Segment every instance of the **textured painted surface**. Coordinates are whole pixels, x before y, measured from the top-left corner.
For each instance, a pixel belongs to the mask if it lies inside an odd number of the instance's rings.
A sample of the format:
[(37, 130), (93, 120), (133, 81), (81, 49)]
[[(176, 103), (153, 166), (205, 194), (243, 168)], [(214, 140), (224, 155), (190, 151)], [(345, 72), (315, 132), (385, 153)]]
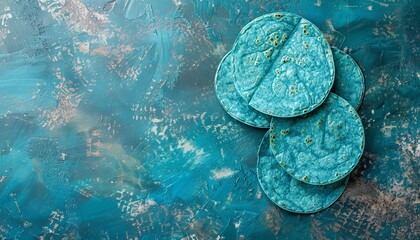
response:
[(337, 48), (333, 47), (332, 52), (334, 58), (335, 70), (335, 76), (334, 83), (332, 91), (343, 98), (347, 101), (357, 110), (362, 103), (365, 90), (365, 83), (363, 74), (360, 68), (354, 60), (347, 54), (343, 51)]
[[(418, 238), (419, 184), (418, 112), (419, 58), (418, 1), (323, 1), (167, 0), (126, 1), (92, 0), (6, 0), (0, 3), (0, 236), (11, 238), (53, 237), (84, 238), (180, 238), (184, 237), (213, 238), (224, 235), (227, 239), (244, 238), (351, 238)], [(231, 118), (220, 105), (214, 91), (214, 76), (219, 62), (231, 47), (241, 28), (252, 19), (273, 11), (289, 11), (301, 15), (318, 26), (332, 45), (345, 50), (359, 63), (366, 77), (366, 96), (359, 112), (365, 127), (366, 141), (365, 151), (343, 194), (337, 202), (321, 213), (312, 215), (291, 214), (278, 208), (262, 194), (256, 175), (257, 149), (265, 131), (246, 126)]]
[(215, 92), (217, 97), (219, 101), (222, 106), (230, 116), (236, 119), (241, 122), (254, 127), (265, 128), (269, 128), (271, 119), (271, 116), (262, 113), (249, 106), (247, 102), (244, 100), (236, 89), (234, 83), (234, 79), (232, 65), (232, 56), (229, 52), (222, 60), (219, 65), (216, 72), (215, 81)]
[(297, 15), (284, 12), (276, 12), (259, 17), (247, 24), (241, 31), (235, 42), (232, 50), (235, 85), (242, 97), (248, 102), (250, 106), (266, 114), (279, 117), (290, 117), (302, 115), (318, 107), (325, 99), (333, 85), (334, 77), (334, 67), (332, 53), (330, 47), (320, 31), (316, 26), (307, 20)]
[(310, 113), (303, 116), (291, 118), (279, 118), (273, 117), (270, 127), (270, 143), (277, 160), (284, 169), (293, 177), (298, 180), (317, 185), (323, 185), (338, 181), (351, 173), (358, 163), (362, 155), (364, 148), (364, 129), (360, 118), (355, 109), (345, 100), (334, 93), (330, 93), (322, 105)]
[(349, 176), (335, 183), (319, 186), (307, 184), (297, 180), (292, 177), (279, 165), (271, 148), (270, 143), (270, 135), (268, 131), (264, 136), (259, 147), (257, 167), (257, 174), (261, 187), (268, 198), (281, 208), (296, 213), (312, 213), (320, 211), (328, 207), (336, 201), (341, 195), (345, 189), (349, 178)]

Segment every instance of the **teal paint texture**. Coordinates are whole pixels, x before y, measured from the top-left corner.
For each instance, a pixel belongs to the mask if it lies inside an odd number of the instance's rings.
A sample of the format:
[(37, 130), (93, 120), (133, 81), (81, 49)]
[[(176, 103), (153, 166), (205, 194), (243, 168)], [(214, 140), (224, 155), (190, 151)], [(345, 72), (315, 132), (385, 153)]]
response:
[[(419, 99), (419, 1), (380, 0), (376, 1), (349, 0), (343, 1), (173, 0), (6, 0), (0, 2), (0, 239), (66, 238), (71, 239), (178, 239), (186, 238), (211, 239), (252, 239), (269, 238), (288, 239), (387, 238), (418, 239), (419, 139), (418, 121)], [(280, 11), (298, 14), (318, 26), (329, 44), (345, 51), (359, 64), (365, 77), (366, 93), (359, 111), (365, 130), (365, 151), (343, 194), (332, 206), (317, 214), (302, 215), (289, 213), (277, 207), (264, 195), (259, 185), (256, 172), (258, 146), (266, 131), (247, 126), (231, 118), (219, 104), (214, 89), (214, 79), (218, 63), (231, 48), (242, 27), (263, 14)]]

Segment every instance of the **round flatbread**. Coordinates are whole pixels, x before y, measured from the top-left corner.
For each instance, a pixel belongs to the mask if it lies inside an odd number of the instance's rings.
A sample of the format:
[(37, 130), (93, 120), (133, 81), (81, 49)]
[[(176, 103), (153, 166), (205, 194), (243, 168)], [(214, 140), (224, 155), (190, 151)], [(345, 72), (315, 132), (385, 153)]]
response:
[(335, 65), (335, 78), (333, 87), (332, 91), (343, 98), (347, 101), (357, 110), (362, 103), (364, 95), (365, 89), (365, 82), (363, 74), (360, 68), (356, 62), (347, 54), (345, 52), (334, 47), (331, 47), (332, 51)]
[(282, 169), (276, 160), (270, 146), (269, 136), (268, 132), (264, 137), (259, 148), (257, 168), (257, 173), (260, 184), (267, 197), (277, 205), (285, 210), (297, 213), (312, 213), (320, 211), (328, 207), (336, 201), (343, 192), (348, 182), (349, 176), (337, 182), (331, 184), (319, 186), (306, 184), (293, 178)]
[(218, 99), (221, 104), (228, 114), (237, 120), (241, 122), (254, 127), (263, 128), (269, 128), (271, 119), (272, 117), (257, 111), (249, 106), (247, 102), (241, 97), (235, 88), (232, 67), (231, 63), (232, 59), (230, 52), (222, 59), (219, 65), (216, 73), (215, 82), (215, 91)]
[(241, 96), (248, 102), (250, 106), (263, 113), (274, 116), (287, 118), (302, 115), (316, 109), (325, 99), (333, 86), (334, 76), (334, 64), (331, 50), (327, 42), (317, 27), (307, 20), (295, 14), (280, 12), (262, 16), (248, 23), (241, 31), (234, 44), (232, 51), (235, 86)]
[(315, 185), (322, 185), (332, 183), (341, 180), (351, 172), (359, 161), (364, 149), (364, 131), (361, 120), (355, 109), (346, 101), (332, 92), (330, 94), (324, 103), (314, 111), (304, 116), (293, 118), (273, 118), (270, 127), (270, 141), (277, 160), (284, 169), (293, 177), (298, 180)]

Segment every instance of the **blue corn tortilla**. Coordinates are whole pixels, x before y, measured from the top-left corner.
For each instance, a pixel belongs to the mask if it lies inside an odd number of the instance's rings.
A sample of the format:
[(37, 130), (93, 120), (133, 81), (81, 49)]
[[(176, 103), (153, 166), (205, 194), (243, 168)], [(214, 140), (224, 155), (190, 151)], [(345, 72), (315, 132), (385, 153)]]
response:
[(360, 68), (356, 62), (347, 54), (345, 52), (334, 47), (331, 47), (332, 51), (335, 65), (335, 78), (333, 87), (332, 91), (343, 98), (347, 101), (357, 110), (358, 110), (362, 103), (364, 95), (365, 89), (365, 82), (363, 74)]
[(281, 208), (291, 212), (300, 213), (312, 213), (320, 211), (330, 206), (338, 199), (345, 189), (349, 178), (349, 176), (337, 182), (331, 184), (320, 186), (306, 184), (293, 178), (288, 174), (280, 166), (276, 160), (270, 146), (269, 133), (267, 133), (264, 137), (260, 145), (258, 156), (257, 171), (258, 178), (262, 189), (269, 199)]
[(261, 113), (250, 107), (247, 102), (243, 99), (241, 97), (235, 88), (234, 83), (232, 67), (232, 57), (230, 51), (222, 60), (219, 65), (216, 73), (215, 80), (215, 89), (216, 95), (219, 101), (228, 114), (235, 119), (241, 122), (254, 127), (263, 128), (269, 128), (271, 119), (271, 116)]
[(364, 131), (361, 120), (355, 109), (346, 101), (333, 93), (330, 94), (324, 103), (314, 111), (304, 116), (293, 118), (273, 118), (270, 127), (270, 142), (277, 160), (280, 164), (291, 176), (300, 181), (315, 185), (322, 185), (332, 183), (341, 180), (351, 172), (359, 161), (364, 149)]
[(317, 108), (325, 99), (333, 86), (335, 69), (331, 50), (327, 42), (317, 27), (306, 19), (291, 13), (280, 12), (262, 16), (248, 23), (241, 31), (234, 44), (232, 51), (235, 86), (241, 96), (248, 102), (250, 106), (263, 113), (278, 117), (292, 117), (305, 114)]

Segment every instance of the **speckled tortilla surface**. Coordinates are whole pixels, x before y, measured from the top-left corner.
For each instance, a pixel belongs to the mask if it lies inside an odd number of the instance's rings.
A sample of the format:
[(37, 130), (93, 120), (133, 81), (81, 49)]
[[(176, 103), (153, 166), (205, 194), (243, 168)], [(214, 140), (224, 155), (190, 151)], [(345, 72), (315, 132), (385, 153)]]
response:
[(364, 149), (364, 131), (361, 120), (355, 109), (346, 101), (335, 94), (331, 93), (323, 104), (316, 110), (304, 116), (289, 119), (279, 118), (273, 118), (271, 123), (270, 132), (270, 142), (276, 157), (281, 166), (292, 176), (301, 181), (311, 184), (318, 185), (322, 185), (338, 181), (347, 176), (358, 163)]
[(349, 176), (337, 182), (331, 184), (319, 186), (307, 184), (297, 180), (290, 176), (279, 164), (276, 160), (270, 146), (269, 133), (268, 131), (263, 138), (259, 147), (257, 169), (258, 178), (261, 186), (268, 198), (281, 208), (296, 213), (312, 213), (320, 211), (328, 207), (336, 201), (346, 188)]
[(229, 51), (220, 63), (216, 73), (215, 82), (215, 91), (218, 99), (221, 104), (228, 114), (232, 117), (241, 122), (254, 127), (265, 128), (269, 128), (271, 119), (272, 117), (257, 111), (249, 106), (247, 102), (240, 96), (234, 85), (234, 82), (232, 66), (232, 57)]
[(323, 102), (331, 89), (334, 79), (334, 65), (331, 50), (327, 42), (317, 27), (307, 20), (291, 13), (280, 12), (262, 16), (248, 23), (241, 31), (233, 46), (232, 53), (234, 57), (233, 65), (235, 80), (235, 85), (242, 97), (254, 108), (261, 112), (278, 117), (289, 117), (298, 116), (310, 112)]
[(343, 51), (337, 48), (331, 47), (332, 51), (335, 65), (335, 78), (333, 87), (332, 91), (343, 98), (347, 101), (357, 110), (362, 103), (365, 89), (365, 83), (363, 74), (360, 68), (356, 62), (347, 54)]

